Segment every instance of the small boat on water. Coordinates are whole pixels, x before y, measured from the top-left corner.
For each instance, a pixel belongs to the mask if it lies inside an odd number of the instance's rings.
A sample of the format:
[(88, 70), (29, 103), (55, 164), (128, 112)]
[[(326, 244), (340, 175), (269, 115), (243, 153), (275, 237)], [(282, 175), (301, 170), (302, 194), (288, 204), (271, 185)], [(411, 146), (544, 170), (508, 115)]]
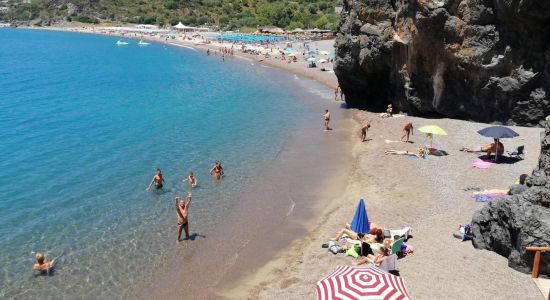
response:
[(139, 46), (146, 46), (151, 44), (147, 42), (143, 42), (141, 39), (138, 43)]
[(128, 45), (128, 43), (120, 40), (119, 39), (116, 43), (116, 45), (121, 46)]

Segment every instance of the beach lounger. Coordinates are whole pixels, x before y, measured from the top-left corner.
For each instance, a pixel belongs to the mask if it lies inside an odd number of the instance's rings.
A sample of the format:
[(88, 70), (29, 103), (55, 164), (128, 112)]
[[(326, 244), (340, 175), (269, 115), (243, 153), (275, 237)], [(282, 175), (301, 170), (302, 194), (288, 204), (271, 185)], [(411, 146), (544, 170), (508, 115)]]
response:
[(397, 264), (397, 260), (398, 258), (396, 254), (392, 254), (383, 261), (378, 267), (383, 270), (387, 272), (398, 270)]

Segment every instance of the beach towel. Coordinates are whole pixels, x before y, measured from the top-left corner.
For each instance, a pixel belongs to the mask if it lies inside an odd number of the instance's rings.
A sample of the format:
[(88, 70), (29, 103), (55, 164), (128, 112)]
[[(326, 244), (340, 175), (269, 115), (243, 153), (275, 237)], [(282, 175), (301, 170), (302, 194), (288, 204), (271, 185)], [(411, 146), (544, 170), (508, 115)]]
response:
[(488, 169), (493, 164), (489, 161), (485, 161), (480, 159), (478, 159), (472, 163), (472, 167), (482, 169)]
[(477, 202), (489, 202), (496, 199), (506, 196), (509, 190), (507, 189), (494, 189), (490, 190), (486, 190), (479, 192), (474, 192), (472, 195), (472, 199)]

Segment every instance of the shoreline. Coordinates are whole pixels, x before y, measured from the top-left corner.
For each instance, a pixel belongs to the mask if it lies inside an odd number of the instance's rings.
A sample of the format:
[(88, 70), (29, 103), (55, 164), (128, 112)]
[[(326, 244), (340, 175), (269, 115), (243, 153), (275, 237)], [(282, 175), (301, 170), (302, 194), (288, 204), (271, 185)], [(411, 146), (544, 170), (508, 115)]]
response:
[[(507, 140), (507, 150), (521, 142), (527, 144), (528, 151), (525, 160), (510, 166), (496, 165), (490, 170), (471, 169), (467, 165), (473, 158), (465, 153), (455, 153), (459, 146), (474, 145), (485, 140), (469, 134), (484, 124), (448, 119), (435, 120), (412, 117), (381, 119), (375, 114), (354, 110), (345, 110), (354, 116), (342, 121), (347, 132), (341, 132), (340, 139), (354, 141), (339, 150), (350, 152), (349, 170), (342, 177), (341, 186), (330, 186), (329, 176), (319, 185), (329, 190), (340, 189), (341, 195), (318, 201), (328, 205), (318, 209), (303, 236), (272, 255), (271, 259), (262, 265), (240, 272), (241, 277), (209, 288), (221, 287), (221, 293), (212, 291), (205, 298), (255, 299), (282, 298), (313, 298), (316, 281), (330, 273), (336, 265), (353, 264), (352, 258), (327, 253), (320, 245), (346, 222), (350, 221), (360, 196), (365, 197), (370, 220), (392, 228), (412, 226), (414, 238), (410, 241), (415, 247), (415, 254), (399, 261), (402, 276), (412, 297), (416, 299), (445, 298), (509, 298), (538, 299), (540, 295), (527, 275), (511, 270), (506, 264), (506, 259), (493, 252), (474, 249), (471, 243), (463, 243), (451, 237), (457, 224), (469, 222), (473, 213), (481, 204), (472, 202), (467, 192), (461, 191), (463, 187), (477, 185), (489, 188), (509, 187), (521, 172), (530, 173), (536, 162), (540, 148), (539, 129), (533, 128), (513, 127), (522, 135), (520, 140)], [(383, 140), (398, 140), (402, 124), (412, 120), (416, 128), (431, 123), (442, 124), (456, 139), (442, 138), (437, 144), (452, 153), (449, 157), (431, 157), (424, 161), (410, 158), (383, 155), (383, 149), (407, 149), (412, 151), (422, 140), (419, 132), (412, 139), (418, 144), (388, 143)], [(146, 294), (140, 296), (167, 298), (182, 297), (186, 289), (169, 280), (166, 285), (154, 287), (158, 291), (168, 288), (174, 288), (174, 293)], [(299, 74), (294, 73), (287, 64), (254, 60), (250, 55), (235, 53), (235, 57), (249, 60), (301, 76), (311, 78), (306, 70)], [(374, 140), (360, 144), (357, 134), (360, 123), (365, 119), (372, 120), (373, 128), (366, 135)], [(204, 45), (199, 46), (191, 43), (182, 45), (200, 49), (217, 49)], [(433, 290), (433, 280), (440, 281), (441, 290)], [(333, 89), (330, 82), (316, 81)], [(161, 40), (146, 39), (155, 42), (165, 43)], [(167, 277), (174, 276), (174, 272), (168, 272)], [(463, 286), (471, 287), (464, 291)]]
[[(228, 268), (220, 273), (228, 273), (222, 278), (218, 278), (215, 283), (206, 286), (199, 284), (204, 280), (212, 280), (213, 276), (194, 278), (183, 285), (179, 282), (186, 277), (186, 270), (179, 270), (176, 266), (160, 272), (160, 277), (153, 280), (152, 285), (145, 288), (136, 295), (140, 298), (149, 298), (172, 299), (184, 292), (203, 298), (231, 297), (241, 298), (250, 293), (256, 286), (248, 284), (241, 286), (237, 292), (233, 291), (227, 292), (232, 284), (243, 281), (238, 279), (259, 271), (270, 273), (276, 266), (270, 267), (271, 262), (275, 261), (279, 255), (287, 250), (288, 246), (287, 241), (292, 241), (308, 234), (313, 228), (317, 221), (318, 217), (324, 214), (324, 207), (329, 201), (343, 192), (341, 188), (344, 184), (352, 165), (346, 166), (345, 159), (346, 155), (341, 155), (340, 162), (330, 164), (339, 167), (328, 174), (321, 176), (310, 184), (310, 194), (306, 195), (296, 187), (294, 191), (288, 190), (288, 197), (292, 198), (291, 193), (299, 194), (298, 196), (316, 202), (308, 206), (296, 199), (289, 209), (284, 208), (286, 214), (281, 221), (282, 231), (293, 232), (277, 238), (284, 243), (273, 244), (267, 244), (263, 247), (261, 259), (248, 263), (249, 267), (242, 267), (243, 261), (247, 264), (245, 257), (252, 255), (259, 247), (255, 247), (252, 253), (244, 247), (237, 251), (238, 255)], [(336, 84), (336, 77), (333, 72), (322, 72), (317, 69), (306, 69), (306, 63), (287, 63), (283, 61), (271, 59), (264, 59), (258, 60), (256, 56), (236, 51), (233, 57), (257, 63), (289, 74), (293, 74), (329, 88), (326, 92), (331, 101), (332, 110), (343, 103), (332, 100), (332, 90)], [(204, 53), (205, 49), (215, 50), (219, 49), (220, 45), (197, 45), (190, 42), (178, 40), (165, 40), (158, 38), (103, 34), (91, 31), (72, 30), (61, 28), (24, 28), (30, 29), (92, 34), (123, 37), (135, 40), (140, 39), (172, 46), (196, 49)], [(337, 113), (333, 112), (333, 116), (337, 118), (344, 117), (336, 122), (337, 130), (328, 134), (335, 136), (338, 141), (325, 159), (341, 153), (351, 153), (351, 147), (342, 142), (350, 129), (354, 125), (348, 110), (342, 110)], [(206, 264), (204, 256), (212, 257), (212, 253), (202, 254), (199, 248), (205, 247), (209, 248), (216, 247), (216, 243), (209, 243), (213, 240), (219, 243), (225, 233), (207, 240), (196, 246), (189, 247), (186, 251), (183, 258), (178, 260), (177, 265), (190, 266), (194, 264)], [(239, 222), (237, 215), (247, 207), (252, 205), (254, 201), (248, 201), (231, 210), (227, 226), (232, 226)], [(290, 145), (287, 152), (303, 152), (303, 146)], [(254, 237), (245, 244), (254, 244), (261, 240), (261, 237)], [(318, 192), (313, 186), (325, 187)], [(335, 175), (341, 181), (336, 181), (330, 177)], [(298, 215), (299, 222), (290, 221)], [(214, 289), (221, 286), (222, 294)], [(289, 138), (304, 140), (305, 133), (299, 138)], [(224, 248), (232, 241), (224, 241)], [(312, 147), (316, 149), (318, 141)], [(298, 159), (290, 157), (294, 160), (298, 164)], [(225, 227), (222, 222), (218, 227)], [(285, 161), (278, 166), (289, 163)], [(306, 134), (312, 134), (310, 129)], [(214, 236), (210, 232), (207, 236)], [(319, 104), (309, 103), (314, 106)], [(322, 162), (317, 160), (315, 164)], [(303, 189), (302, 183), (299, 189)], [(342, 134), (337, 135), (340, 130)]]

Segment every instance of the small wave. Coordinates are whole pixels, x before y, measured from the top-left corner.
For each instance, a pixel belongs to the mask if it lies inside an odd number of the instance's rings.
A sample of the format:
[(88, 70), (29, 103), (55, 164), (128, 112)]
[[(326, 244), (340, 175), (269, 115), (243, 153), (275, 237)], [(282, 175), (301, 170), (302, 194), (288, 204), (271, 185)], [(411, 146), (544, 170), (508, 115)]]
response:
[(291, 198), (289, 195), (290, 205), (288, 212), (286, 213), (286, 217), (290, 216), (290, 215), (293, 211), (296, 204), (294, 200), (293, 202), (292, 196)]
[(179, 44), (175, 43), (168, 43), (171, 45), (179, 47), (184, 48), (191, 50), (195, 52), (198, 52), (198, 50), (196, 50), (196, 49), (192, 47)]

